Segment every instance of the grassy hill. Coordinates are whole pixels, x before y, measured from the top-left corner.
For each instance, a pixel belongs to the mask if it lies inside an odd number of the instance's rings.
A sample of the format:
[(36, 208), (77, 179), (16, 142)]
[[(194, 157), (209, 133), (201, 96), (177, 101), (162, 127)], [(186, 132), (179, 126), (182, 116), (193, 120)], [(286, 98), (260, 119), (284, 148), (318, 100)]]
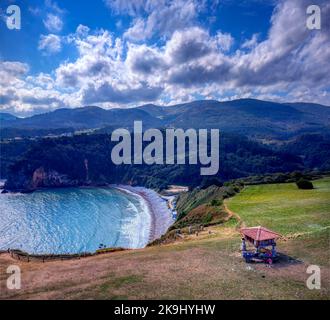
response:
[(292, 236), (298, 234), (315, 232), (327, 229), (330, 233), (330, 177), (313, 182), (315, 190), (299, 190), (294, 183), (288, 184), (276, 184), (268, 185), (248, 186), (243, 192), (232, 198), (227, 202), (230, 209), (240, 216), (247, 226), (256, 226), (261, 225), (277, 231), (286, 236)]
[[(6, 254), (0, 255), (0, 266), (6, 266), (15, 263), (22, 267), (22, 289), (18, 292), (0, 290), (0, 298), (25, 299), (197, 299), (330, 299), (330, 276), (329, 229), (324, 228), (330, 225), (330, 177), (314, 182), (317, 189), (310, 191), (297, 190), (293, 184), (250, 186), (229, 202), (230, 209), (236, 211), (247, 225), (263, 224), (287, 235), (303, 233), (298, 237), (278, 241), (278, 249), (282, 256), (281, 261), (270, 268), (263, 264), (246, 264), (240, 255), (240, 237), (236, 229), (237, 222), (234, 218), (221, 225), (210, 227), (198, 235), (187, 235), (181, 240), (168, 245), (149, 247), (145, 249), (127, 251), (78, 260), (43, 263), (14, 261)], [(309, 276), (306, 272), (307, 267), (313, 264), (321, 266), (322, 290), (309, 290), (306, 285), (306, 281)], [(0, 279), (0, 287), (5, 288), (5, 273)]]

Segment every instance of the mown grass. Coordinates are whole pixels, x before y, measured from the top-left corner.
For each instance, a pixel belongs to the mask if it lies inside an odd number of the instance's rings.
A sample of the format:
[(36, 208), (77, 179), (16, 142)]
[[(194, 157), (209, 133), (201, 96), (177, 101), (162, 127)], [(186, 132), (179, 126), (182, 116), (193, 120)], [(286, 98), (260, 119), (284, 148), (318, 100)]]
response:
[(295, 184), (277, 184), (267, 185), (249, 186), (238, 195), (228, 201), (229, 208), (238, 214), (247, 226), (265, 226), (286, 236), (316, 232), (322, 230), (326, 230), (330, 225), (330, 178), (329, 177), (313, 182), (315, 190), (299, 190)]

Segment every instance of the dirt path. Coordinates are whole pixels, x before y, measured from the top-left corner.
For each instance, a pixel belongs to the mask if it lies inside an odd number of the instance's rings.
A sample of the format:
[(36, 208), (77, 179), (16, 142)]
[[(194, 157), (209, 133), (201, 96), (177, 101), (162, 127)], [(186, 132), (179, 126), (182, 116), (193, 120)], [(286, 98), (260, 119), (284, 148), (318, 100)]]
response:
[(237, 219), (238, 223), (236, 227), (237, 230), (241, 228), (247, 227), (245, 223), (238, 214), (229, 209), (228, 205), (228, 201), (226, 200), (224, 200), (224, 209), (228, 214), (231, 217), (235, 217), (233, 218)]

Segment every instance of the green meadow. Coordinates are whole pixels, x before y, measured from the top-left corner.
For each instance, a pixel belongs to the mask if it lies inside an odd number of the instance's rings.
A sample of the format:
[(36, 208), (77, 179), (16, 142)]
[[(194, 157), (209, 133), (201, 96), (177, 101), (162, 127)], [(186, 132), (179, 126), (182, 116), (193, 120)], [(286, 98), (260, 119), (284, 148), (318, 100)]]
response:
[(228, 201), (229, 208), (237, 214), (244, 221), (245, 225), (249, 227), (261, 225), (274, 230), (285, 236), (293, 236), (299, 234), (311, 233), (326, 230), (330, 227), (330, 176), (313, 182), (314, 186), (314, 190), (299, 190), (295, 184), (276, 184), (266, 185), (248, 186), (239, 194)]

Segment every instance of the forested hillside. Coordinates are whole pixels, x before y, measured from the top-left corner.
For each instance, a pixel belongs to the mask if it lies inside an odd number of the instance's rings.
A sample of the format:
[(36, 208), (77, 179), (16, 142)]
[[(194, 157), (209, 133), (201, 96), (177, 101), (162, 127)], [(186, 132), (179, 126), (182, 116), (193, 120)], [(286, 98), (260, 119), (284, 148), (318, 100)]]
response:
[[(65, 186), (89, 184), (122, 183), (127, 183), (135, 185), (141, 185), (158, 189), (166, 188), (167, 184), (184, 184), (192, 187), (200, 185), (204, 177), (200, 175), (200, 165), (130, 165), (114, 166), (111, 160), (111, 151), (114, 145), (109, 135), (79, 135), (79, 136), (37, 140), (29, 145), (15, 142), (2, 144), (3, 148), (1, 166), (2, 178), (8, 178), (7, 188), (11, 190), (19, 190), (32, 189), (36, 187), (32, 181), (36, 170), (43, 168), (44, 172), (42, 174), (47, 176), (39, 186)], [(257, 174), (294, 171), (305, 169), (302, 160), (298, 157), (289, 153), (274, 150), (243, 137), (235, 135), (222, 135), (220, 143), (220, 169), (218, 177), (221, 181)]]

